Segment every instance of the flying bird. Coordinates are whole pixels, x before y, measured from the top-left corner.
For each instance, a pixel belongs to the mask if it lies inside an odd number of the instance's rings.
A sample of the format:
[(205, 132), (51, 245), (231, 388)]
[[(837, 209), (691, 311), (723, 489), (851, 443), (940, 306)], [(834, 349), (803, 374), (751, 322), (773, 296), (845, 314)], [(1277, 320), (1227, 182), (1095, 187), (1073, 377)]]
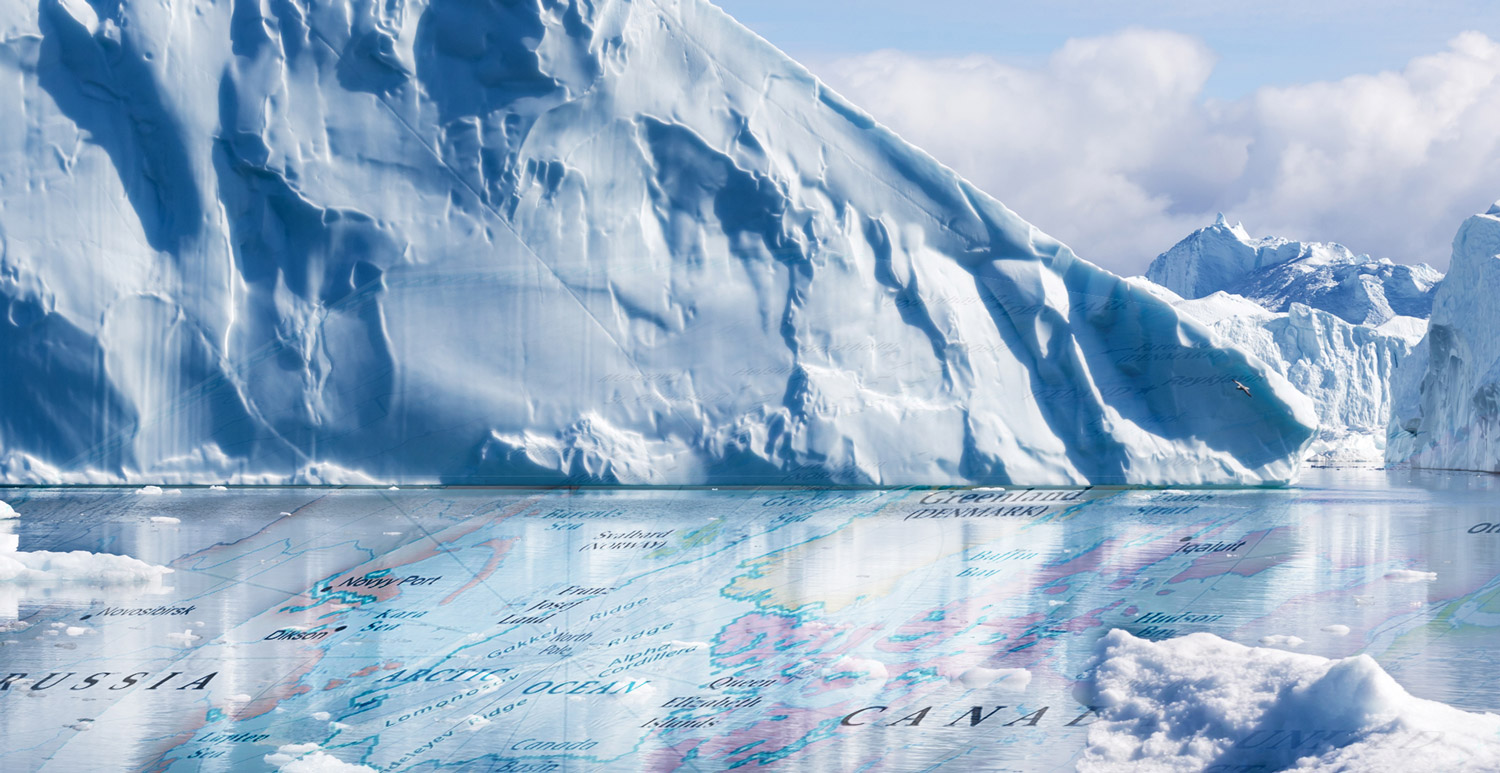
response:
[(1235, 387), (1239, 390), (1244, 392), (1248, 396), (1253, 396), (1250, 389), (1246, 386), (1237, 380), (1234, 380)]

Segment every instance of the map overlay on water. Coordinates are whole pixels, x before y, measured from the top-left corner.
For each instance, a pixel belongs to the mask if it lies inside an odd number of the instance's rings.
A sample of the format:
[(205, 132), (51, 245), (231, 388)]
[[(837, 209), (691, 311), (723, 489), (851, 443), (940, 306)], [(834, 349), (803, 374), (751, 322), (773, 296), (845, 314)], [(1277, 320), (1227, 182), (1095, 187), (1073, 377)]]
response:
[(0, 724), (4, 770), (273, 771), (278, 748), (308, 744), (349, 764), (380, 771), (930, 770), (953, 763), (970, 770), (1072, 770), (1094, 721), (1087, 674), (1097, 639), (1115, 627), (1152, 640), (1198, 631), (1332, 658), (1367, 652), (1414, 694), (1475, 711), (1500, 708), (1500, 689), (1489, 677), (1500, 654), (1500, 520), (1493, 477), (1442, 473), (1315, 470), (1301, 488), (1190, 490), (1047, 489), (801, 490), (188, 489), (151, 494), (129, 489), (15, 489), (0, 493), (22, 516), (8, 525), (24, 550), (118, 552), (173, 569), (157, 581), (119, 588), (0, 584)]

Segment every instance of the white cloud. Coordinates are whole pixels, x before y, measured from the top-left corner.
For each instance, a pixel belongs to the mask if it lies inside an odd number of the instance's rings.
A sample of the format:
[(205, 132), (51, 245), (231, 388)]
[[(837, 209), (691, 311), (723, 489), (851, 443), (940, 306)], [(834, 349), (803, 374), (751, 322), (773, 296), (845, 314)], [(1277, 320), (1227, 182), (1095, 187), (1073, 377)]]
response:
[(821, 72), (838, 91), (1089, 259), (1123, 273), (1140, 273), (1151, 258), (1222, 211), (1257, 234), (1342, 242), (1356, 251), (1446, 267), (1451, 240), (1460, 222), (1500, 196), (1500, 45), (1477, 31), (1459, 35), (1442, 52), (1413, 59), (1403, 70), (1259, 91), (1233, 102), (1206, 99), (1202, 92), (1217, 57), (1198, 39), (1172, 32), (1132, 28), (1109, 36), (1071, 40), (1038, 67), (1017, 66), (983, 56), (936, 59), (887, 50), (833, 62)]

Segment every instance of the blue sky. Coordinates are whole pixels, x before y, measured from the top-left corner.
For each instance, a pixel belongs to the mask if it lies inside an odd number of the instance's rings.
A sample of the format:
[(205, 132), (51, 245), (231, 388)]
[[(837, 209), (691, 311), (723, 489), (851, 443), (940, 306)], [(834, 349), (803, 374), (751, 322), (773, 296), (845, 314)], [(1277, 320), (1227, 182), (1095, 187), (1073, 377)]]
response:
[(716, 0), (725, 10), (806, 65), (854, 103), (1089, 259), (1124, 274), (1142, 272), (1150, 259), (1222, 212), (1255, 235), (1342, 243), (1358, 253), (1445, 268), (1459, 224), (1500, 198), (1500, 7), (1496, 0), (1265, 0), (1230, 3), (1219, 0), (858, 0)]
[(1205, 90), (1207, 97), (1236, 98), (1262, 85), (1283, 85), (1400, 68), (1413, 57), (1439, 50), (1456, 34), (1472, 29), (1500, 37), (1500, 1), (1442, 0), (1431, 2), (1384, 0), (1242, 0), (1238, 2), (1170, 0), (924, 0), (714, 0), (722, 8), (784, 50), (814, 67), (829, 58), (889, 48), (929, 55), (983, 54), (1019, 62), (1043, 58), (1070, 38), (1102, 35), (1132, 26), (1175, 31), (1202, 39), (1220, 58)]

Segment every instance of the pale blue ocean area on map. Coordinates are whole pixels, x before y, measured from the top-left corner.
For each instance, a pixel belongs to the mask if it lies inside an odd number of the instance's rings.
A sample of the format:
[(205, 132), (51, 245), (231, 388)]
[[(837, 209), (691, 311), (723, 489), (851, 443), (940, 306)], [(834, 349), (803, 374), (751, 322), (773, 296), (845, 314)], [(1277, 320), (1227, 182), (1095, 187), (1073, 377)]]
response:
[[(127, 555), (174, 570), (158, 583), (102, 589), (73, 584), (6, 586), (0, 650), (0, 769), (95, 772), (106, 748), (114, 770), (193, 771), (270, 770), (302, 754), (390, 771), (869, 770), (1073, 770), (1100, 718), (1088, 710), (1095, 643), (1116, 627), (1150, 641), (1207, 631), (1234, 642), (1332, 658), (1367, 653), (1411, 694), (1472, 712), (1500, 709), (1500, 687), (1490, 676), (1500, 655), (1500, 479), (1479, 474), (1314, 469), (1297, 489), (1084, 489), (820, 490), (800, 489), (164, 489), (10, 489), (0, 493), (20, 517), (0, 522), (24, 551), (77, 550)], [(1266, 736), (1224, 739), (1227, 754), (1262, 754)]]

